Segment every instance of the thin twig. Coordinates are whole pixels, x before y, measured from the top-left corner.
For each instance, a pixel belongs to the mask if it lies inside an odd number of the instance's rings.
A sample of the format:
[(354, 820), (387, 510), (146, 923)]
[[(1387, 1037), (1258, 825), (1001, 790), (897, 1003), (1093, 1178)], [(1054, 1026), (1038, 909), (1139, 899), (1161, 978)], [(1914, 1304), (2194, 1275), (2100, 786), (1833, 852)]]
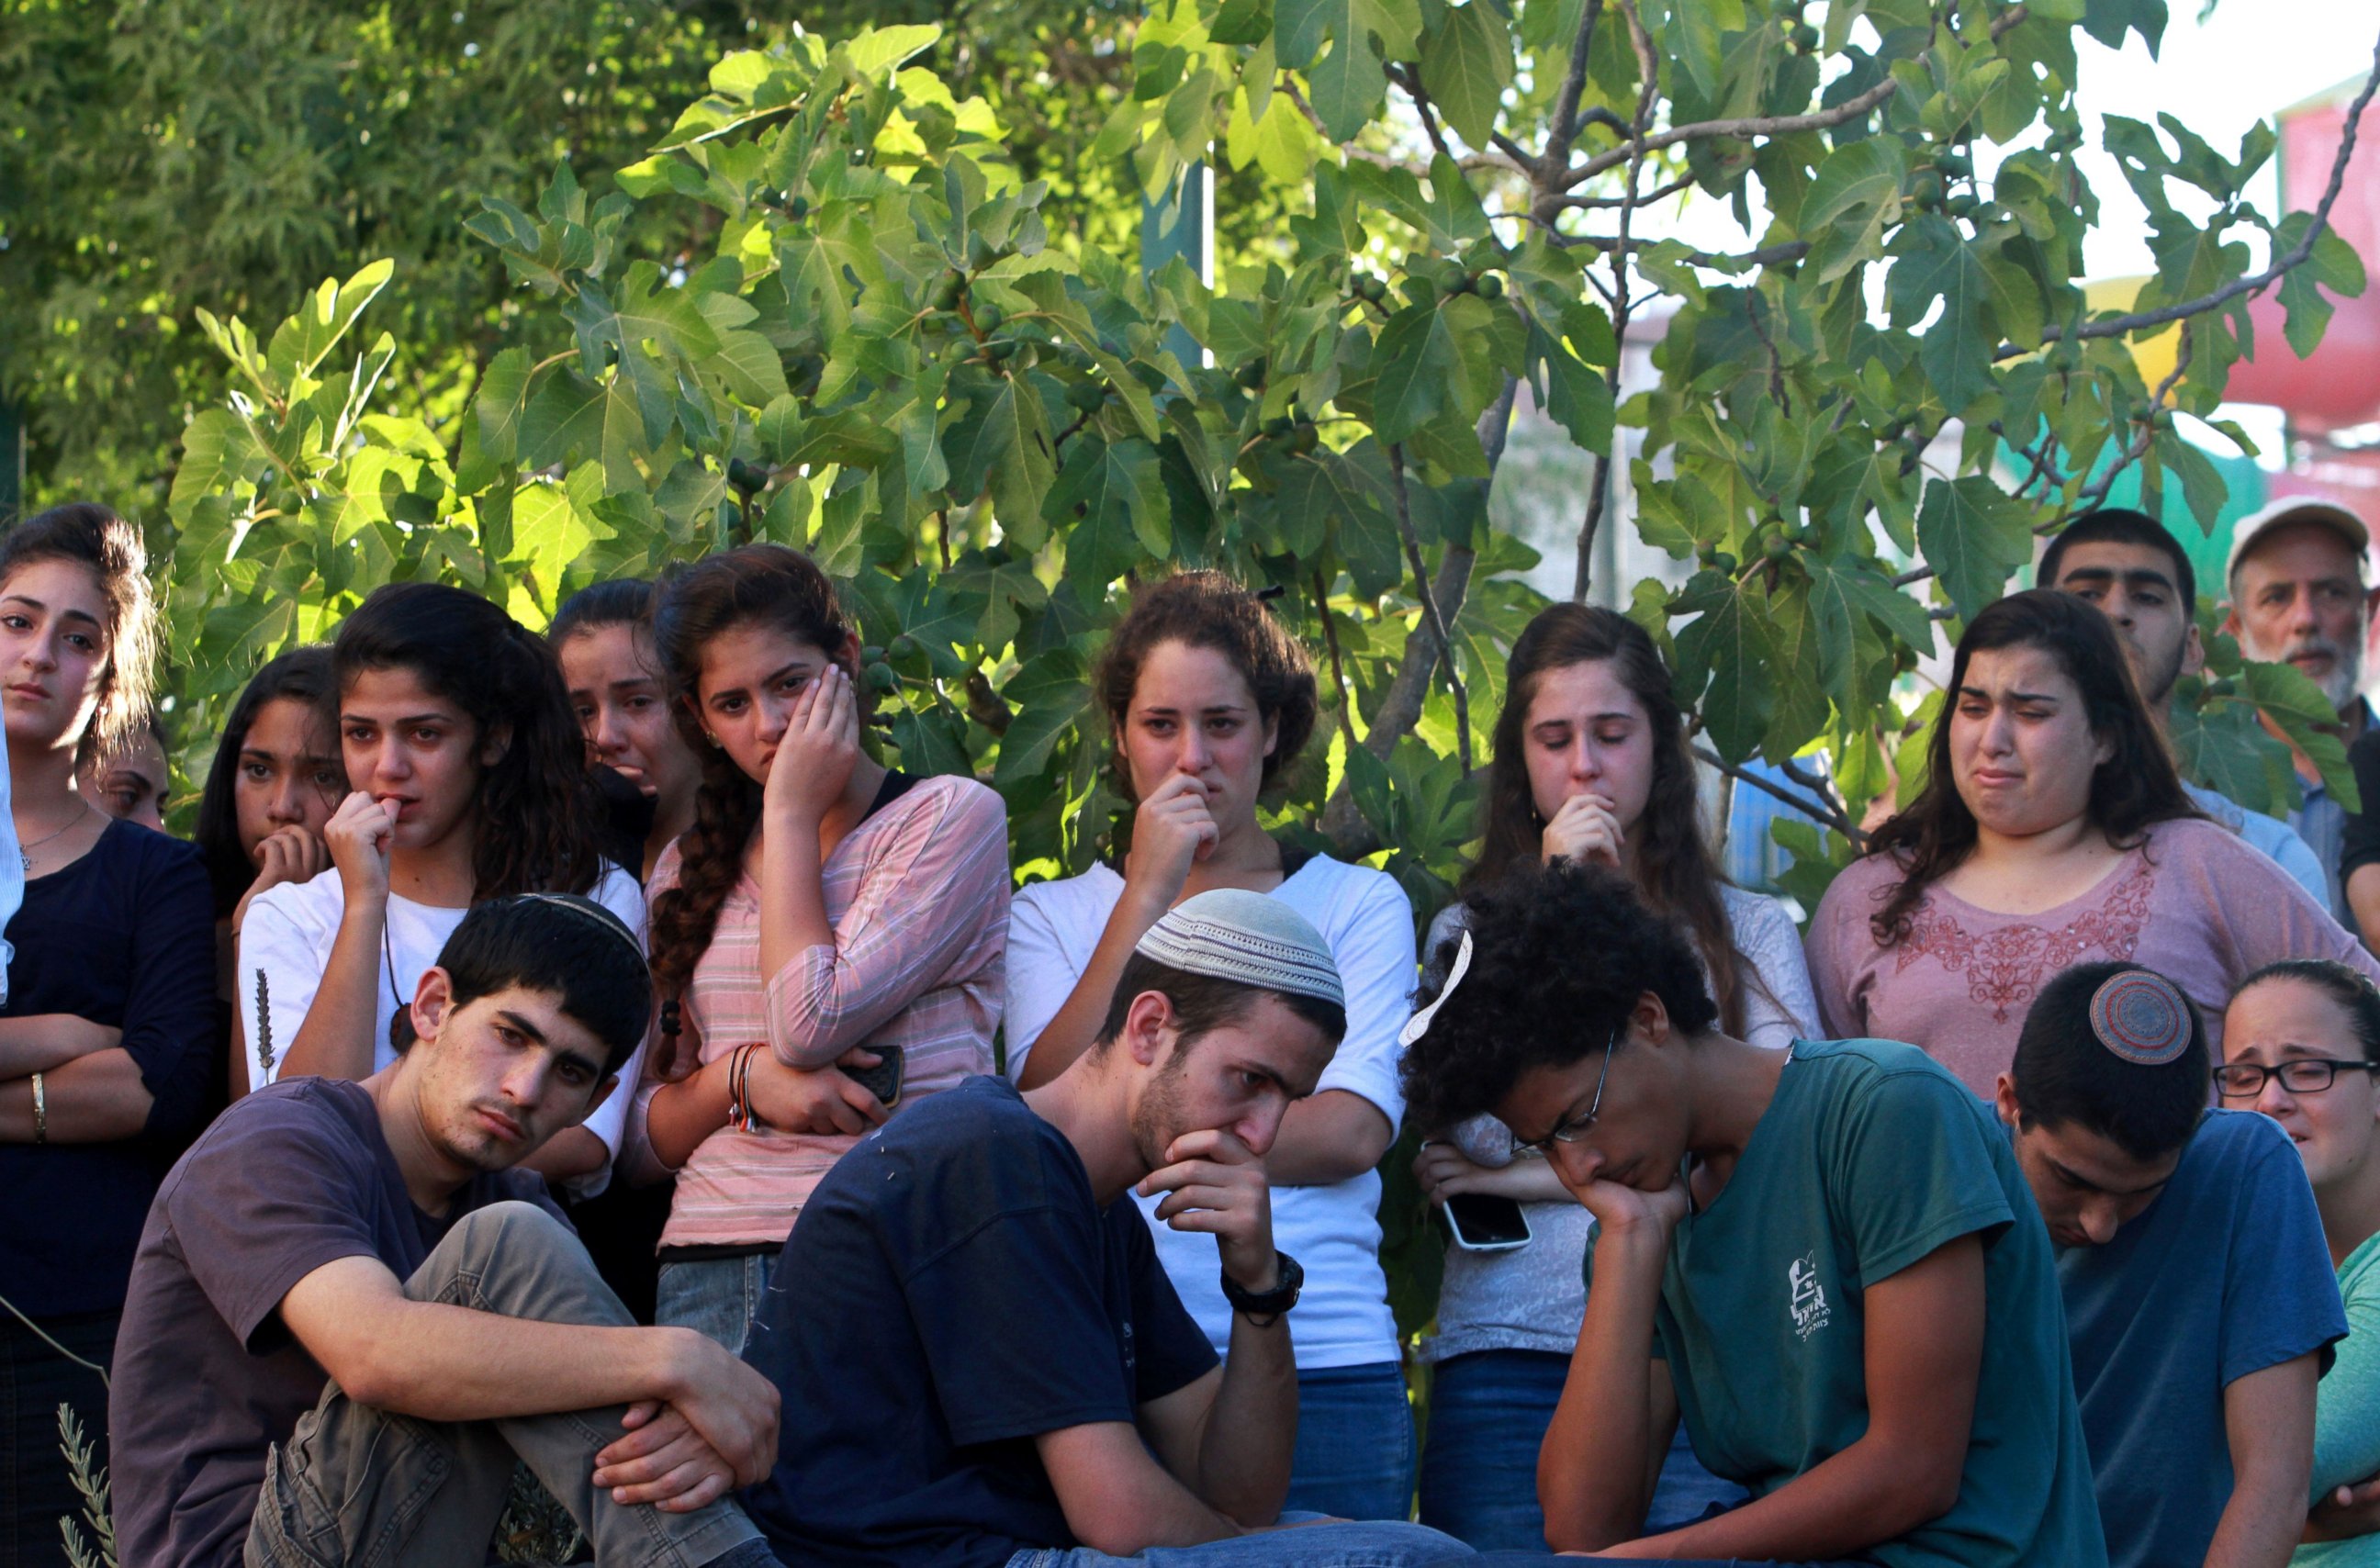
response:
[[(1633, 303), (1629, 279), (1630, 228), (1638, 201), (1638, 186), (1645, 157), (1643, 131), (1649, 124), (1658, 94), (1658, 64), (1634, 0), (1615, 0), (1628, 27), (1631, 45), (1637, 60), (1641, 81), (1629, 158), (1617, 245), (1610, 255), (1612, 280), (1606, 296), (1610, 305), (1616, 347), (1604, 379), (1616, 405), (1625, 342)], [(1572, 602), (1584, 602), (1592, 585), (1594, 547), (1609, 504), (1612, 458), (1609, 449), (1596, 454), (1586, 513), (1582, 521), (1575, 545)]]
[(1808, 798), (1742, 766), (1726, 762), (1715, 750), (1698, 743), (1692, 748), (1694, 756), (1729, 777), (1742, 782), (1765, 793), (1835, 832), (1842, 833), (1857, 852), (1864, 853), (1866, 835), (1852, 823), (1845, 809), (1822, 798)]
[(1578, 210), (1616, 208), (1634, 204), (1652, 204), (1674, 195), (1695, 184), (1697, 176), (1689, 172), (1642, 196), (1638, 202), (1633, 202), (1629, 197), (1597, 197), (1574, 196), (1562, 198), (1559, 204), (1561, 208)]
[(1426, 135), (1437, 153), (1451, 160), (1455, 156), (1445, 140), (1429, 98), (1422, 84), (1417, 67), (1391, 65), (1387, 74), (1404, 90), (1413, 103)]

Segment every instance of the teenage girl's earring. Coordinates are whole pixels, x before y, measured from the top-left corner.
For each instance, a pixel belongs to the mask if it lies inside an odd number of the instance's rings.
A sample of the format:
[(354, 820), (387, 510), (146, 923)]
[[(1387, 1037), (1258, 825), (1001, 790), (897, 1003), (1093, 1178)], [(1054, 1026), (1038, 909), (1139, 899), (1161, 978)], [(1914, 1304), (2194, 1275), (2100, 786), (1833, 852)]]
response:
[(715, 748), (722, 748), (722, 743), (715, 734), (709, 732), (705, 732), (709, 743)]

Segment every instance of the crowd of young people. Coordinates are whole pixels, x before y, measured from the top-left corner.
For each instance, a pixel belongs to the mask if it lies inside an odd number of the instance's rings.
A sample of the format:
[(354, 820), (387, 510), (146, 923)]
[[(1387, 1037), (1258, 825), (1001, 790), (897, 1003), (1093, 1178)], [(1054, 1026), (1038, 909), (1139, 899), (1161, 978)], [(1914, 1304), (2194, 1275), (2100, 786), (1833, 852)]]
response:
[[(573, 1514), (600, 1562), (1187, 1568), (1543, 1561), (1549, 1550), (1640, 1561), (1922, 1565), (2380, 1563), (2380, 966), (2338, 918), (2357, 884), (2289, 828), (2182, 784), (2166, 732), (2174, 686), (2204, 659), (2188, 556), (2150, 518), (2101, 512), (2054, 541), (2040, 579), (1966, 624), (1919, 784), (1797, 932), (1790, 910), (1720, 874), (1669, 669), (1644, 629), (1607, 610), (1549, 608), (1513, 644), (1471, 869), (1422, 942), (1400, 884), (1268, 832), (1264, 797), (1317, 729), (1311, 661), (1254, 592), (1211, 570), (1141, 584), (1100, 649), (1092, 688), (1129, 820), (1113, 860), (1014, 893), (1001, 798), (971, 777), (907, 775), (875, 758), (856, 630), (813, 561), (765, 543), (567, 600), (543, 636), (462, 590), (398, 584), (258, 673), (225, 723), (188, 846), (140, 821), (136, 773), (158, 632), (137, 529), (96, 507), (62, 507), (0, 535), (0, 628), (12, 819), (26, 873), (0, 1027), (0, 1155), (22, 1196), (0, 1222), (3, 1563), (47, 1562), (78, 1499), (55, 1441), (61, 1401), (110, 1441), (123, 1563), (454, 1562), (482, 1556), (520, 1463)], [(2344, 662), (2323, 550), (2363, 538), (2332, 517), (2277, 513), (2243, 528), (2228, 584), (2242, 639), (2325, 677)], [(1381, 1166), (1403, 1130), (1430, 1201), (1511, 1200), (1518, 1237), (1450, 1236), (1420, 1434), (1379, 1256)]]

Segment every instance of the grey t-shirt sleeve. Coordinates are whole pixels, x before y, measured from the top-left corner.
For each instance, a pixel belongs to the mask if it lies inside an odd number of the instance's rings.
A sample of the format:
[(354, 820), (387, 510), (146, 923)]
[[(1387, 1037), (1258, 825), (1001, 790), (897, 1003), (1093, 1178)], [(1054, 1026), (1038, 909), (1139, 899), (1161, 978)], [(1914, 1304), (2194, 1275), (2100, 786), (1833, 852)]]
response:
[(208, 1139), (196, 1147), (161, 1198), (186, 1265), (210, 1303), (252, 1354), (266, 1354), (287, 1342), (276, 1311), (287, 1292), (314, 1270), (352, 1256), (381, 1256), (370, 1222), (370, 1185), (378, 1178), (370, 1153), (334, 1112), (305, 1097), (277, 1096), (249, 1101), (237, 1136)]

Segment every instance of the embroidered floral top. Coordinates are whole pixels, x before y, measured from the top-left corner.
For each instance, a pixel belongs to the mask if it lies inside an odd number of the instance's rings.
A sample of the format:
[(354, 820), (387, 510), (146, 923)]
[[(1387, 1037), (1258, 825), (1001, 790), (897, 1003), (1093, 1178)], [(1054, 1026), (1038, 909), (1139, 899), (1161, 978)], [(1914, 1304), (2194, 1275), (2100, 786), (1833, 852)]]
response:
[(1988, 1098), (2010, 1062), (2029, 1005), (2050, 978), (2076, 963), (2118, 959), (2140, 964), (2173, 978), (2199, 1005), (2219, 1060), (2221, 1013), (2234, 986), (2259, 966), (2286, 958), (2324, 957), (2345, 961), (2380, 982), (2380, 964), (2314, 900), (2272, 861), (2213, 822), (2187, 819), (2157, 825), (2094, 887), (2067, 904), (2025, 916), (1983, 910), (1937, 885), (1913, 907), (1907, 937), (1890, 948), (1877, 946), (1869, 921), (1900, 880), (1899, 866), (1887, 856), (1870, 856), (1844, 870), (1830, 886), (1809, 927), (1806, 953), (1824, 1028), (1831, 1038), (1882, 1038), (1914, 1043), (1942, 1062), (1969, 1088)]

